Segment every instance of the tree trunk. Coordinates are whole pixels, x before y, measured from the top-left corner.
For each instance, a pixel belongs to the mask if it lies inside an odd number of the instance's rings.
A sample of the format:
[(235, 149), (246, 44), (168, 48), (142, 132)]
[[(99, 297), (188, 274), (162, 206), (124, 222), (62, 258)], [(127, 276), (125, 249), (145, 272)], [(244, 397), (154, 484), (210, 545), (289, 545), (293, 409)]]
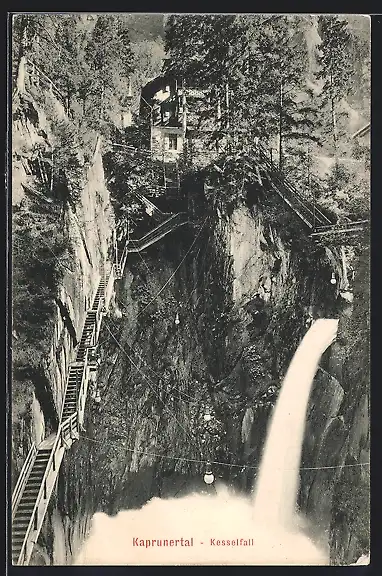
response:
[(229, 90), (229, 86), (228, 81), (225, 86), (225, 100), (226, 114), (226, 118), (225, 127), (226, 127), (228, 151), (230, 152), (231, 150), (231, 138), (229, 133), (230, 123), (230, 103)]
[(226, 113), (226, 129), (229, 130), (230, 124), (230, 108), (229, 91), (229, 87), (228, 83), (226, 83), (225, 89), (225, 93)]
[(25, 90), (25, 72), (26, 56), (25, 56), (27, 45), (27, 35), (28, 15), (22, 15), (20, 16), (22, 23), (20, 33), (19, 43), (18, 58), (17, 68), (16, 87), (16, 93), (23, 93)]
[(104, 106), (104, 92), (105, 90), (104, 83), (102, 83), (100, 99), (100, 120), (104, 119), (103, 118)]
[(337, 124), (335, 106), (335, 102), (333, 90), (333, 75), (331, 71), (330, 76), (330, 87), (331, 109), (331, 118), (332, 124), (333, 138), (334, 148), (335, 160), (337, 164)]
[(52, 161), (51, 168), (51, 177), (50, 188), (50, 192), (54, 191), (53, 190), (54, 174), (54, 152), (52, 148), (51, 159), (51, 163)]
[(280, 98), (279, 125), (279, 170), (281, 173), (282, 169), (282, 127), (283, 129), (282, 122), (283, 98), (283, 81), (281, 81), (280, 86)]
[(336, 118), (335, 105), (334, 98), (332, 98), (331, 101), (331, 112), (332, 120), (333, 138), (335, 153), (336, 159), (337, 157), (337, 125)]
[(217, 111), (216, 115), (217, 127), (218, 134), (216, 142), (216, 152), (219, 153), (220, 149), (220, 145), (219, 140), (221, 136), (221, 131), (222, 127), (221, 116), (222, 116), (221, 111), (221, 101), (220, 94), (218, 94), (217, 101)]
[(187, 128), (187, 107), (186, 90), (186, 86), (184, 81), (182, 81), (182, 107), (183, 111), (182, 118), (182, 125), (183, 135), (185, 139)]

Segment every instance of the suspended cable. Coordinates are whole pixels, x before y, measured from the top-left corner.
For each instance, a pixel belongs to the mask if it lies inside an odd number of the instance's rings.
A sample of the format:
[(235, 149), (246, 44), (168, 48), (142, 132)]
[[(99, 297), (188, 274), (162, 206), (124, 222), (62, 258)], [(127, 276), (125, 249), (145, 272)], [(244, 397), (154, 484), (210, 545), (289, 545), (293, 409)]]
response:
[(163, 405), (164, 407), (176, 421), (191, 441), (194, 442), (194, 440), (189, 434), (182, 424), (178, 420), (174, 413), (169, 409), (165, 402), (161, 399), (159, 394), (158, 394), (153, 386), (156, 386), (152, 381), (153, 387), (150, 383), (151, 381), (142, 371), (132, 359), (117, 339), (113, 334), (107, 325), (105, 325), (106, 328), (123, 353), (124, 353), (131, 363), (135, 368), (142, 376), (145, 379), (153, 393), (154, 393)]
[[(133, 349), (131, 345), (127, 342), (124, 343), (129, 347), (131, 351), (141, 362), (145, 364), (148, 369), (159, 379), (163, 379), (163, 376), (159, 375), (150, 365), (146, 360), (135, 351)], [(187, 392), (182, 391), (178, 388), (175, 389), (181, 394), (189, 398), (190, 400), (195, 401), (195, 398), (186, 393)], [(113, 326), (114, 330), (115, 329), (117, 328), (114, 322), (109, 317), (109, 322), (111, 322)]]
[[(129, 347), (131, 351), (142, 363), (146, 365), (146, 366), (159, 380), (163, 380), (163, 376), (161, 376), (149, 365), (147, 361), (142, 358), (138, 353), (134, 351), (131, 345), (127, 342), (124, 343)], [(177, 388), (173, 387), (172, 390), (175, 388), (177, 392), (187, 397), (192, 401), (195, 401), (195, 398)], [(116, 327), (114, 323), (109, 318), (109, 323), (110, 321), (113, 325), (114, 330)]]
[[(253, 466), (216, 461), (195, 459), (190, 458), (166, 455), (149, 452), (142, 450), (127, 448), (123, 445), (124, 450), (134, 453), (139, 453), (154, 457), (179, 461), (206, 464), (210, 463), (211, 464), (231, 467), (235, 467), (243, 469), (260, 469), (260, 466)], [(364, 466), (370, 466), (370, 462), (363, 462), (365, 463), (346, 464), (342, 465), (309, 467), (302, 467), (291, 469), (282, 468), (275, 466), (275, 470), (283, 471), (308, 470), (324, 470)], [(105, 445), (105, 440), (97, 440), (80, 434), (80, 438), (88, 440), (92, 442)], [(113, 441), (107, 441), (108, 444), (115, 444), (121, 445), (117, 442)], [(121, 440), (128, 439), (128, 437), (121, 436)]]
[(191, 251), (196, 242), (196, 241), (205, 225), (208, 218), (207, 216), (189, 248), (179, 264), (169, 278), (154, 297), (150, 300), (146, 306), (140, 311), (138, 313), (134, 319), (134, 321), (137, 320), (140, 315), (154, 302), (167, 286), (171, 281), (184, 262), (188, 255)]
[[(140, 356), (134, 351), (130, 345), (126, 342), (133, 354), (138, 357), (140, 361), (144, 363), (152, 373), (160, 379), (163, 378)], [(207, 244), (205, 249), (204, 258), (203, 264), (199, 273), (201, 273), (206, 262), (207, 251), (207, 247), (211, 238), (211, 234), (208, 239)], [(190, 400), (195, 401), (195, 398), (177, 388), (178, 392), (183, 395), (189, 398)], [(194, 288), (184, 306), (186, 306), (191, 298), (193, 293), (197, 288), (198, 278), (194, 287)], [(190, 332), (193, 338), (198, 346), (198, 343), (195, 338), (192, 332)], [(116, 297), (116, 298), (125, 308), (125, 305)], [(200, 247), (198, 253), (199, 254), (202, 247)], [(115, 324), (112, 322), (114, 328), (116, 328)], [(187, 317), (190, 315), (192, 311), (186, 316)], [(146, 268), (148, 267), (145, 261)], [(179, 299), (178, 302), (179, 305)]]

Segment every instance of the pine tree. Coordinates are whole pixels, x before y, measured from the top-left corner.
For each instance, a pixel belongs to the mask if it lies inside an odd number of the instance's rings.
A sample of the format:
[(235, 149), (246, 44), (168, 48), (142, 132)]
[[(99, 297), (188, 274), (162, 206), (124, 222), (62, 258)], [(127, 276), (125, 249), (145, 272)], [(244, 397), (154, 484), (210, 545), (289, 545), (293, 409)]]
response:
[(129, 76), (132, 70), (133, 57), (130, 47), (130, 43), (127, 29), (122, 18), (110, 15), (102, 15), (98, 17), (90, 41), (86, 47), (85, 58), (88, 65), (91, 79), (90, 92), (95, 106), (92, 111), (93, 118), (106, 122), (115, 105), (120, 105), (127, 90)]
[(335, 153), (337, 157), (338, 138), (337, 115), (337, 108), (340, 101), (349, 91), (352, 74), (352, 65), (350, 55), (350, 34), (348, 28), (347, 22), (336, 17), (327, 15), (319, 17), (319, 31), (322, 41), (319, 47), (321, 52), (318, 58), (320, 68), (317, 74), (318, 79), (324, 79), (324, 84), (322, 90), (323, 107), (329, 107), (330, 111), (330, 121)]
[(313, 101), (297, 97), (305, 90), (304, 65), (307, 57), (303, 50), (297, 18), (285, 16), (247, 16), (215, 15), (192, 17), (182, 15), (169, 17), (166, 32), (166, 48), (170, 56), (164, 70), (208, 91), (209, 97), (201, 116), (216, 116), (219, 109), (220, 122), (216, 122), (216, 130), (212, 137), (217, 140), (239, 131), (239, 135), (235, 140), (235, 148), (244, 148), (256, 135), (270, 140), (278, 134), (281, 168), (283, 141), (314, 139), (315, 109)]

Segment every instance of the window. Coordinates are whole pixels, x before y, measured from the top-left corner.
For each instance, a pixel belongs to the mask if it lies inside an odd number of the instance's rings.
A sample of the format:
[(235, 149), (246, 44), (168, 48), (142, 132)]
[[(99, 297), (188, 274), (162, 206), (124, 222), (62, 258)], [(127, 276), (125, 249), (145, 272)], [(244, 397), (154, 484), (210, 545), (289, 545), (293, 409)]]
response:
[(175, 134), (170, 134), (169, 137), (169, 149), (172, 150), (177, 150), (177, 135)]

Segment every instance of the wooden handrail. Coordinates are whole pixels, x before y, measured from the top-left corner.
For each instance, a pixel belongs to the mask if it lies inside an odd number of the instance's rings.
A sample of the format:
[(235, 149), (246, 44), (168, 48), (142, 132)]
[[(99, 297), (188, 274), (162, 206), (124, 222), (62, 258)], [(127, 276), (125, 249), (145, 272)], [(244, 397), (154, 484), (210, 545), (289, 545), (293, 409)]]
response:
[(26, 63), (28, 64), (38, 71), (38, 73), (42, 75), (55, 90), (59, 97), (63, 104), (64, 102), (65, 104), (65, 98), (58, 87), (55, 84), (35, 63), (28, 59), (27, 59)]
[(75, 427), (78, 422), (78, 416), (77, 412), (74, 412), (71, 416), (66, 419), (60, 426), (58, 431), (58, 435), (60, 436), (64, 443), (66, 443), (67, 437), (66, 439), (66, 434), (69, 430), (70, 434), (70, 440), (72, 437), (72, 433), (75, 429)]
[(161, 220), (169, 216), (169, 213), (165, 213), (163, 212), (154, 204), (147, 198), (144, 195), (137, 191), (133, 191), (136, 197), (148, 207), (152, 210), (154, 218)]
[(116, 277), (115, 270), (115, 266), (114, 263), (111, 267), (111, 269), (108, 280), (107, 284), (105, 287), (105, 308), (108, 309), (114, 285), (115, 277)]
[[(369, 225), (369, 221), (367, 220), (361, 220), (357, 221), (352, 221), (346, 222), (342, 224), (341, 223), (335, 224), (336, 228), (343, 228), (355, 226), (363, 226), (367, 227)], [(325, 226), (322, 226), (316, 227), (315, 231), (318, 232), (331, 230), (333, 227), (333, 225), (329, 225)]]
[(102, 142), (102, 138), (100, 134), (97, 134), (97, 136), (95, 148), (92, 156), (91, 165), (95, 164), (94, 163), (100, 148)]
[[(65, 449), (70, 448), (72, 439), (78, 439), (79, 429), (81, 425), (86, 402), (88, 378), (89, 374), (88, 365), (88, 348), (86, 348), (83, 362), (79, 363), (73, 362), (70, 367), (67, 378), (69, 378), (71, 368), (82, 368), (81, 379), (77, 394), (76, 411), (63, 422), (62, 417), (65, 404), (67, 390), (66, 388), (61, 414), (60, 423), (51, 450), (28, 525), (16, 564), (28, 564), (33, 550), (33, 544), (37, 541), (50, 499), (59, 471)], [(16, 511), (39, 448), (33, 444), (25, 461), (12, 496), (12, 520)], [(101, 322), (102, 315), (103, 301), (108, 301), (108, 295), (114, 283), (114, 264), (110, 274), (105, 294), (102, 294), (96, 310), (96, 320), (94, 328), (98, 330), (97, 324)], [(43, 448), (44, 441), (40, 447)], [(96, 295), (99, 289), (98, 285)]]
[[(42, 480), (41, 484), (27, 529), (25, 535), (23, 543), (18, 559), (18, 565), (21, 558), (24, 564), (29, 561), (32, 550), (28, 550), (27, 546), (31, 532), (35, 531), (38, 536), (45, 516), (46, 509), (48, 505), (53, 488), (57, 477), (63, 454), (62, 450), (61, 456), (59, 464), (56, 459), (56, 453), (62, 448), (59, 444), (61, 437), (60, 433), (61, 425), (60, 425), (54, 442)], [(48, 483), (49, 476), (53, 470), (53, 474), (54, 480)]]
[(16, 512), (17, 506), (21, 497), (23, 489), (24, 489), (30, 472), (33, 466), (34, 461), (37, 453), (37, 445), (33, 442), (19, 475), (14, 489), (12, 495), (12, 520)]
[(272, 161), (268, 159), (264, 145), (258, 144), (259, 155), (264, 164), (273, 172), (272, 177), (278, 185), (277, 187), (273, 186), (282, 198), (287, 202), (287, 197), (285, 192), (288, 192), (290, 196), (288, 204), (289, 204), (291, 208), (295, 210), (305, 223), (309, 223), (301, 214), (297, 208), (293, 206), (293, 201), (299, 203), (301, 207), (309, 213), (313, 219), (313, 223), (308, 224), (311, 229), (314, 225), (315, 221), (327, 222), (329, 227), (335, 225), (318, 207), (314, 207), (312, 211), (309, 205), (309, 202), (293, 184), (284, 177), (279, 176), (277, 168)]
[[(105, 305), (105, 295), (102, 295), (100, 299), (99, 304), (96, 311), (96, 316), (95, 320), (94, 329), (91, 342), (93, 347), (96, 346), (100, 330), (100, 325), (101, 327), (103, 309)], [(87, 352), (88, 354), (88, 349)]]
[(84, 359), (82, 362), (78, 363), (74, 361), (71, 365), (69, 369), (66, 386), (65, 393), (60, 416), (60, 420), (62, 420), (63, 415), (65, 407), (66, 397), (68, 385), (70, 374), (71, 369), (82, 368), (81, 378), (77, 392), (77, 401), (78, 399), (78, 393), (82, 386), (83, 386), (83, 382), (86, 377), (86, 371), (88, 360), (88, 348), (85, 348)]

